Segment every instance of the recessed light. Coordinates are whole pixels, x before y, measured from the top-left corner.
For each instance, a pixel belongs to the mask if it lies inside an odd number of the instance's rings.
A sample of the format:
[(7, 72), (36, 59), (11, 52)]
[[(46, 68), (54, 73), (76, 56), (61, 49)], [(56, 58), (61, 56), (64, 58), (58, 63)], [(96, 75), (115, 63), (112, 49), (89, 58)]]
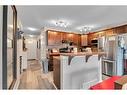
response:
[(28, 27), (27, 29), (31, 31), (37, 31), (37, 29), (32, 27)]
[(35, 37), (33, 35), (29, 35), (29, 37)]

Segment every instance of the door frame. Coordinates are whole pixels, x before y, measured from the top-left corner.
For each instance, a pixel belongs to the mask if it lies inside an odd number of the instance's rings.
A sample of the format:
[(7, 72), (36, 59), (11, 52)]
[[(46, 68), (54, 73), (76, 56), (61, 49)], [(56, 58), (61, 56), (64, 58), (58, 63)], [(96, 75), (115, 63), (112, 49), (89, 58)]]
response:
[(9, 88), (8, 88), (7, 79), (7, 33), (8, 29), (7, 31), (8, 26), (7, 28), (8, 22), (6, 21), (8, 21), (7, 17), (8, 19), (8, 7), (9, 6), (5, 5), (3, 7), (3, 27), (2, 31), (3, 31), (2, 37), (3, 35), (2, 42), (2, 54), (3, 58), (2, 67), (3, 68), (2, 71), (2, 88), (4, 89), (11, 89), (13, 88), (16, 81), (17, 76), (16, 78), (17, 73), (16, 75), (17, 71), (17, 67), (16, 69), (17, 65), (17, 40), (16, 36), (17, 28), (17, 11), (15, 6), (13, 4), (11, 7), (13, 11), (13, 43), (12, 41), (13, 45), (13, 81)]

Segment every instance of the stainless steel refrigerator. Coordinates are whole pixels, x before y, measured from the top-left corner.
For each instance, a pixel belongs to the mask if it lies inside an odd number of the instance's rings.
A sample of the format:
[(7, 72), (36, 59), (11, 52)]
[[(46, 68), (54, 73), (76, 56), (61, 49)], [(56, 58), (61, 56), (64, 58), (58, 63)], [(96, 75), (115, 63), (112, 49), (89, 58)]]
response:
[(113, 35), (115, 36), (105, 37), (105, 38), (103, 42), (104, 42), (104, 47), (103, 49), (105, 53), (106, 51), (106, 54), (103, 59), (102, 62), (102, 72), (103, 74), (111, 76), (116, 75), (123, 75), (123, 62), (124, 64), (123, 59), (124, 51), (124, 47), (121, 46), (121, 38), (123, 38), (123, 35)]

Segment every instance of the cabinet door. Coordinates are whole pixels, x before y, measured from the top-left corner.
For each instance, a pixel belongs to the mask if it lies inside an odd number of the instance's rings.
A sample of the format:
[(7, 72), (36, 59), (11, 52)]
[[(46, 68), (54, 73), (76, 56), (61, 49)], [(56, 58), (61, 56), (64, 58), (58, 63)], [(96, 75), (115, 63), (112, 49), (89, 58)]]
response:
[(67, 40), (73, 42), (73, 38), (74, 34), (67, 34)]
[(87, 35), (81, 35), (81, 46), (87, 46)]
[(48, 31), (48, 45), (52, 45), (53, 43), (53, 37), (51, 36), (53, 36), (52, 33), (53, 32)]
[(126, 26), (122, 26), (115, 28), (117, 34), (121, 34), (126, 33)]
[(77, 46), (78, 44), (78, 36), (75, 34), (74, 33), (73, 41)]
[[(106, 36), (111, 36), (116, 34), (117, 32), (117, 30), (114, 31), (114, 29), (110, 29), (105, 31), (106, 32)], [(119, 29), (118, 30), (119, 32)]]
[(61, 43), (61, 39), (62, 41), (61, 37), (61, 33), (57, 32), (54, 32), (48, 31), (48, 45), (60, 45)]
[(53, 77), (54, 83), (59, 90), (61, 85), (60, 82), (60, 60), (54, 57), (53, 58)]
[(81, 35), (78, 35), (78, 46), (81, 46)]
[(63, 33), (62, 31), (61, 36), (62, 41), (63, 40), (67, 40), (67, 33)]
[(57, 45), (61, 45), (62, 44), (61, 33), (59, 32), (55, 32), (54, 37), (54, 44)]
[(81, 39), (80, 36), (81, 35), (75, 34), (73, 36), (73, 41), (76, 45), (80, 46)]

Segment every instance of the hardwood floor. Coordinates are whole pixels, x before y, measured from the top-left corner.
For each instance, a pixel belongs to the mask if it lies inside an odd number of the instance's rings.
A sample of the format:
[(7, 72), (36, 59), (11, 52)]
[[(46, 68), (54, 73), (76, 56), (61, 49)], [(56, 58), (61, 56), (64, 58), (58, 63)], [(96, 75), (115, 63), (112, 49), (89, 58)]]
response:
[(45, 75), (42, 71), (42, 67), (41, 64), (39, 64), (37, 60), (32, 60), (34, 61), (28, 61), (28, 69), (22, 73), (21, 79), (20, 82), (18, 89), (46, 89), (44, 90), (52, 89), (56, 89), (53, 83), (53, 74), (54, 73), (50, 72), (46, 74)]

